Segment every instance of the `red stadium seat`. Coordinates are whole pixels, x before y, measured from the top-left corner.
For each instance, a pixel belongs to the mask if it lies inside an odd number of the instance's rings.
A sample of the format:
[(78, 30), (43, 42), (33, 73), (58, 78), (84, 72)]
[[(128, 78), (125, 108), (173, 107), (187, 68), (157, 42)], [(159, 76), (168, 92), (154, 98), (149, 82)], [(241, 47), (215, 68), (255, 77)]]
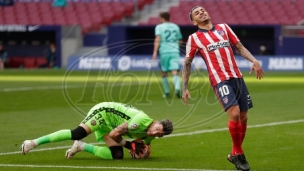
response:
[(24, 57), (9, 57), (8, 60), (8, 67), (11, 68), (18, 68), (23, 67), (24, 63)]
[(116, 21), (121, 21), (121, 20), (123, 17), (124, 7), (120, 6), (114, 8), (112, 8), (114, 15), (113, 20)]
[(132, 15), (134, 11), (134, 2), (124, 2), (122, 3), (125, 8), (124, 15), (127, 16), (132, 16)]
[(149, 18), (148, 24), (149, 23), (151, 25), (155, 25), (160, 24), (160, 20), (159, 17), (153, 17)]
[(41, 65), (47, 64), (47, 61), (45, 57), (36, 57), (35, 60), (35, 65), (38, 69)]
[(35, 68), (36, 66), (36, 58), (34, 57), (28, 57), (24, 58), (24, 68), (28, 68), (27, 69), (31, 68)]

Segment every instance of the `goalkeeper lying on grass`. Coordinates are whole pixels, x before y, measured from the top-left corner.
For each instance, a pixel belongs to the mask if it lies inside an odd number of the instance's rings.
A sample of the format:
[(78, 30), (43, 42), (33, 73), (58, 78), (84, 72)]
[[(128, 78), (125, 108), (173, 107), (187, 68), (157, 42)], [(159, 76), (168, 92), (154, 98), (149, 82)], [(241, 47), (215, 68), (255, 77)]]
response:
[[(128, 148), (132, 158), (147, 158), (150, 154), (150, 142), (157, 137), (161, 137), (165, 135), (171, 134), (173, 130), (173, 126), (171, 121), (167, 119), (160, 121), (155, 121), (152, 119), (142, 111), (135, 108), (129, 105), (115, 102), (104, 102), (96, 105), (90, 110), (85, 118), (76, 129), (72, 130), (64, 129), (38, 138), (33, 140), (25, 140), (21, 146), (22, 154), (26, 154), (36, 146), (43, 144), (68, 140), (75, 140), (75, 141), (72, 147), (66, 151), (66, 158), (72, 158), (77, 152), (84, 151), (94, 154), (94, 155), (104, 159), (123, 159), (124, 156), (123, 151), (123, 147)], [(81, 140), (93, 132), (94, 132), (98, 141), (104, 141), (108, 147), (96, 146), (82, 142)], [(127, 141), (122, 138), (122, 135), (132, 139), (136, 139), (136, 141)]]

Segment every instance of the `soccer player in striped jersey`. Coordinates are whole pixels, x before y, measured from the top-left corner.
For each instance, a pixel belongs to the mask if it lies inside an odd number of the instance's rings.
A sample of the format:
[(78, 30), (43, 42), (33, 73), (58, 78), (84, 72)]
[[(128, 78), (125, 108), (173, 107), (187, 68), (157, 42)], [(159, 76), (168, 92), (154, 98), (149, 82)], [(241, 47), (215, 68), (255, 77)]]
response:
[(158, 24), (155, 28), (155, 36), (153, 56), (152, 59), (157, 60), (157, 55), (159, 52), (160, 59), (160, 63), (162, 74), (162, 82), (164, 93), (165, 98), (170, 96), (169, 81), (166, 73), (171, 71), (173, 78), (173, 82), (175, 90), (175, 93), (178, 98), (181, 98), (180, 89), (180, 78), (179, 74), (180, 66), (179, 62), (180, 58), (180, 52), (179, 47), (182, 43), (182, 37), (179, 26), (171, 22), (170, 21), (170, 15), (168, 12), (160, 13), (160, 18), (161, 24)]
[(211, 24), (211, 18), (206, 10), (200, 6), (195, 6), (191, 11), (189, 15), (192, 22), (198, 27), (198, 31), (189, 36), (186, 47), (186, 54), (182, 76), (183, 94), (182, 98), (185, 104), (188, 106), (187, 98), (191, 98), (189, 91), (187, 88), (190, 75), (191, 64), (195, 55), (199, 55), (205, 61), (209, 76), (210, 83), (220, 103), (229, 116), (228, 127), (233, 143), (232, 150), (228, 156), (228, 160), (235, 165), (238, 170), (249, 170), (250, 168), (245, 156), (242, 147), (242, 143), (245, 136), (247, 125), (247, 110), (253, 107), (251, 99), (243, 78), (242, 74), (237, 66), (231, 45), (234, 46), (241, 56), (253, 63), (250, 73), (255, 70), (257, 79), (263, 79), (264, 73), (259, 63), (247, 49), (242, 44), (235, 34), (227, 24)]
[[(25, 140), (21, 146), (22, 154), (26, 154), (35, 147), (44, 144), (52, 142), (57, 142), (69, 140), (75, 140), (72, 148), (66, 151), (66, 158), (72, 158), (77, 153), (81, 151), (85, 151), (95, 155), (96, 156), (105, 159), (123, 159), (123, 147), (135, 150), (141, 150), (141, 145), (136, 142), (132, 142), (124, 140), (123, 137), (134, 139), (139, 139), (144, 140), (145, 144), (150, 145), (151, 141), (155, 139), (155, 137), (162, 137), (165, 135), (171, 134), (173, 130), (173, 126), (171, 121), (167, 119), (160, 121), (156, 121), (152, 119), (141, 110), (129, 105), (115, 102), (104, 102), (96, 105), (89, 111), (85, 119), (81, 122), (79, 126), (73, 130), (65, 129), (31, 140)], [(105, 142), (107, 146), (96, 146), (80, 141), (91, 133), (94, 133), (98, 141)]]

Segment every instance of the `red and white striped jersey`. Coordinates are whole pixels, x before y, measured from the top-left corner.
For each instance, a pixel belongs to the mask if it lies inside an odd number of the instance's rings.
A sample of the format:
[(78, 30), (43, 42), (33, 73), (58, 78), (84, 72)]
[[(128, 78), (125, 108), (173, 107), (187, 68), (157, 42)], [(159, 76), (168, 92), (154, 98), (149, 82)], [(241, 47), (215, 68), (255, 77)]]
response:
[(213, 26), (211, 30), (200, 29), (196, 32), (189, 36), (187, 43), (186, 50), (186, 57), (194, 58), (196, 54), (202, 57), (206, 64), (208, 70), (210, 83), (212, 87), (213, 87), (222, 81), (231, 79), (232, 78), (242, 78), (242, 75), (236, 63), (233, 51), (230, 45), (234, 45), (239, 42), (239, 39), (227, 24), (218, 24)]

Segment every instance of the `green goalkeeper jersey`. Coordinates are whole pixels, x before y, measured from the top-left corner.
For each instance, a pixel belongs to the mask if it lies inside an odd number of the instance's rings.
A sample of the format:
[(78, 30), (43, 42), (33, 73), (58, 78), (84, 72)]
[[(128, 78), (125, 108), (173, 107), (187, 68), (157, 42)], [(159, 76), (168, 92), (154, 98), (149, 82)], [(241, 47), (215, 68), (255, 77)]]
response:
[(129, 138), (136, 139), (141, 139), (145, 141), (148, 145), (155, 137), (147, 136), (146, 131), (153, 121), (153, 119), (148, 116), (141, 110), (129, 105), (116, 102), (104, 102), (96, 105), (92, 108), (83, 123), (86, 123), (89, 119), (92, 123), (91, 119), (96, 119), (97, 123), (99, 126), (99, 130), (105, 133), (107, 133), (123, 123), (128, 122), (128, 131), (125, 136)]

